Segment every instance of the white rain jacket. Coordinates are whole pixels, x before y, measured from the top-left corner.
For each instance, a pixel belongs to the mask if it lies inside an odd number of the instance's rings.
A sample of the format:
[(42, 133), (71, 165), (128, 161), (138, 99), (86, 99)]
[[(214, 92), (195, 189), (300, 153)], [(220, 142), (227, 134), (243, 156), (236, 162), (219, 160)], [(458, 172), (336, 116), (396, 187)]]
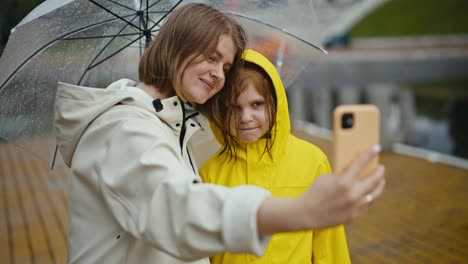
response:
[(270, 193), (254, 186), (243, 186), (231, 189), (207, 184), (196, 184), (200, 179), (196, 172), (198, 168), (191, 161), (186, 141), (201, 127), (192, 112), (186, 111), (177, 96), (161, 100), (162, 110), (156, 111), (151, 97), (135, 86), (133, 81), (123, 79), (112, 84), (106, 89), (87, 88), (60, 83), (57, 91), (55, 121), (56, 133), (60, 152), (66, 164), (72, 168), (69, 183), (69, 204), (68, 263), (156, 263), (160, 264), (191, 263), (209, 263), (206, 257), (222, 251), (245, 252), (261, 255), (269, 238), (259, 238), (257, 234), (256, 215), (259, 205)]

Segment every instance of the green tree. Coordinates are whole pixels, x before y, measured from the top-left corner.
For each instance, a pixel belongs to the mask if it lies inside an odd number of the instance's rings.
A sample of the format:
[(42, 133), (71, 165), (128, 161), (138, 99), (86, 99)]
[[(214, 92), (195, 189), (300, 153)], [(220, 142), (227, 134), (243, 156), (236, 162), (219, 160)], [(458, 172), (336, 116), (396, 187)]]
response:
[(357, 24), (351, 31), (351, 37), (380, 37), (403, 36), (438, 35), (463, 34), (468, 33), (467, 13), (468, 9), (468, 1), (464, 0), (390, 0), (379, 7)]

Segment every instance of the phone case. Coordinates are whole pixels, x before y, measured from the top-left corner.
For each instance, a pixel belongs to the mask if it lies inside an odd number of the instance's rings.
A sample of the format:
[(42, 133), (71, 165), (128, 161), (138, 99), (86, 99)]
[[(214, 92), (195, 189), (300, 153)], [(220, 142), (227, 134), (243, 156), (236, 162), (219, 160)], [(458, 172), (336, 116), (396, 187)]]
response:
[[(367, 104), (357, 104), (355, 105), (341, 105), (335, 108), (333, 115), (333, 159), (332, 157), (333, 170), (335, 174), (340, 174), (357, 155), (377, 144), (380, 144), (380, 111), (375, 105)], [(378, 156), (371, 161), (371, 162), (363, 171), (359, 177), (365, 177), (378, 166)], [(352, 118), (351, 127), (347, 128), (350, 124), (348, 119), (351, 114)]]

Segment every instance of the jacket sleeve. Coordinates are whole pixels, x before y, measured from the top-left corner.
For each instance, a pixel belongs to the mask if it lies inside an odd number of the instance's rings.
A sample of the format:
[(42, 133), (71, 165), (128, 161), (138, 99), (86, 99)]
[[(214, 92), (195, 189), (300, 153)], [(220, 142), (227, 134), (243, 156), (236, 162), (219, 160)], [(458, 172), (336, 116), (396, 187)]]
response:
[[(338, 226), (316, 230), (313, 231), (313, 246), (312, 250), (313, 262), (311, 263), (318, 264), (344, 264), (351, 263), (350, 261), (349, 252), (346, 239), (345, 230), (343, 224)], [(322, 174), (331, 173), (331, 168), (327, 158), (323, 153), (324, 158), (318, 169), (318, 176)]]
[(154, 121), (135, 118), (131, 120), (122, 121), (103, 138), (103, 145), (107, 152), (106, 159), (98, 165), (97, 185), (108, 207), (122, 228), (138, 239), (142, 240), (167, 253), (183, 260), (194, 260), (225, 251), (244, 252), (261, 255), (269, 238), (259, 238), (256, 223), (256, 214), (259, 206), (269, 193), (263, 189), (251, 186), (242, 186), (230, 189), (225, 187), (207, 184), (193, 184), (194, 172), (186, 167), (178, 154), (180, 146), (170, 141), (159, 125), (147, 124)]

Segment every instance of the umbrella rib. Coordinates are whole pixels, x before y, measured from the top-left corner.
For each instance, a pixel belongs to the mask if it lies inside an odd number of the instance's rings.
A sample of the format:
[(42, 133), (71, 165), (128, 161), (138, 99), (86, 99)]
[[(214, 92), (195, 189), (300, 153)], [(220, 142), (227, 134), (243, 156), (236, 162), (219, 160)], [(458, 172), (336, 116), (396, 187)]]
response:
[(59, 40), (62, 40), (68, 36), (72, 35), (85, 29), (91, 28), (98, 25), (107, 23), (111, 21), (116, 20), (115, 18), (111, 19), (110, 19), (89, 25), (83, 27), (72, 31), (62, 35), (48, 42), (34, 52), (29, 56), (19, 65), (18, 66), (0, 86), (0, 92), (4, 87), (5, 85), (15, 74), (17, 72), (32, 58), (34, 57), (44, 49), (49, 46), (53, 43)]
[(170, 12), (171, 11), (148, 11), (149, 14), (155, 14), (162, 13), (162, 14)]
[[(69, 40), (88, 39), (92, 39), (109, 38), (122, 37), (131, 36), (140, 35), (140, 32), (139, 32), (120, 34), (127, 25), (128, 27), (128, 24), (124, 24), (126, 25), (116, 34), (100, 36), (95, 36), (77, 37), (63, 38), (63, 40)], [(138, 16), (139, 15), (135, 15), (131, 21), (135, 20)], [(131, 16), (132, 15), (127, 15), (127, 17)], [(114, 20), (113, 18), (112, 20)]]
[(155, 27), (158, 26), (161, 21), (170, 13), (178, 6), (180, 5), (183, 0), (179, 0), (175, 5), (174, 3), (174, 6), (165, 14), (150, 28), (148, 29), (151, 30)]
[(129, 25), (136, 28), (137, 29), (141, 31), (144, 31), (141, 28), (124, 19), (124, 17), (122, 17), (113, 12), (105, 7), (98, 3), (93, 0), (87, 0), (93, 3), (101, 8), (112, 15), (128, 24)]
[[(147, 0), (147, 13), (164, 13), (167, 11), (148, 11), (149, 9), (150, 8), (159, 3), (162, 0), (159, 0), (154, 3), (150, 5), (149, 4)], [(137, 11), (137, 10), (128, 6), (122, 4), (114, 1), (112, 0), (108, 0), (106, 1), (111, 2), (124, 8), (126, 8), (132, 11), (138, 12)]]
[[(73, 38), (67, 38), (66, 36), (74, 34), (83, 30), (87, 29), (104, 24), (117, 20), (119, 20), (115, 18), (113, 18), (106, 20), (102, 21), (92, 24), (88, 25), (78, 29), (72, 31), (63, 35), (52, 41), (63, 39), (64, 40), (71, 39)], [(132, 20), (136, 18), (136, 16), (134, 15), (127, 15), (123, 17), (128, 17), (133, 16), (133, 18)], [(90, 37), (93, 38), (95, 37)], [(87, 38), (82, 38), (85, 39)], [(138, 34), (137, 32), (136, 34)]]
[(159, 0), (157, 1), (152, 4), (150, 5), (152, 6), (148, 6), (147, 4), (148, 8), (148, 9), (154, 6), (160, 2), (162, 0)]
[[(120, 49), (116, 51), (110, 55), (103, 59), (97, 63), (93, 65), (91, 65), (92, 63), (89, 65), (80, 78), (79, 82), (78, 80), (78, 85), (82, 84), (81, 83), (81, 82), (88, 71), (96, 67), (105, 61), (129, 46), (140, 39), (141, 39), (142, 36), (140, 36)], [(96, 57), (97, 59), (97, 56)]]
[[(154, 32), (159, 32), (159, 28), (158, 30), (151, 31)], [(152, 34), (153, 37), (157, 36), (154, 34), (155, 35)]]
[(116, 37), (131, 36), (140, 35), (139, 31), (134, 33), (116, 34), (111, 35), (97, 36), (78, 37), (76, 37), (65, 38), (62, 40), (74, 40), (87, 39), (91, 39), (108, 38)]
[(249, 20), (254, 21), (267, 26), (273, 28), (282, 32), (289, 36), (290, 36), (298, 40), (315, 48), (326, 54), (328, 53), (326, 50), (314, 44), (295, 35), (290, 33), (289, 32), (278, 27), (264, 22), (260, 20), (235, 12), (225, 11), (225, 13), (244, 18)]
[[(157, 24), (158, 23), (153, 20), (154, 19), (149, 18), (149, 21), (153, 23), (153, 24)], [(152, 28), (151, 27), (151, 29), (152, 29)]]
[[(82, 81), (87, 72), (95, 67), (96, 67), (113, 56), (129, 46), (143, 37), (143, 35), (139, 33), (139, 37), (129, 43), (113, 53), (94, 64), (96, 60), (102, 53), (118, 35), (117, 35), (110, 40), (93, 59), (87, 67), (87, 68), (83, 73), (80, 78), (77, 84), (81, 84)], [(118, 33), (119, 33), (125, 30), (128, 25), (127, 23)], [(135, 15), (133, 19), (130, 21), (132, 21), (139, 16)]]
[[(161, 13), (162, 14), (167, 13), (167, 11), (151, 11), (147, 13), (150, 14), (157, 14)], [(149, 15), (148, 18), (147, 18), (149, 22), (151, 22), (156, 25), (161, 21), (159, 21), (157, 22), (150, 18), (149, 19)], [(152, 29), (155, 27), (150, 28)]]
[[(143, 35), (140, 34), (139, 37), (134, 40), (130, 42), (122, 48), (111, 54), (103, 59), (97, 63), (93, 65), (93, 64), (96, 60), (103, 52), (112, 42), (118, 35), (117, 35), (110, 40), (96, 55), (87, 67), (87, 68), (83, 73), (79, 80), (78, 84), (82, 83), (81, 82), (88, 70), (90, 70), (110, 58), (135, 42), (140, 39)], [(128, 25), (129, 24), (127, 24), (119, 30), (118, 34), (123, 31), (125, 30)], [(131, 20), (133, 21), (139, 15), (137, 15)]]
[[(151, 33), (148, 28), (149, 23), (148, 6), (148, 0), (146, 2), (146, 19), (144, 18), (145, 14), (143, 13), (141, 16), (140, 23), (142, 23), (145, 30), (142, 35), (143, 36), (145, 36), (145, 47), (148, 47), (151, 40)], [(143, 1), (144, 0), (140, 0), (140, 8), (141, 8)], [(140, 44), (141, 42), (141, 37), (140, 39)], [(141, 50), (140, 48), (140, 52), (141, 54)], [(141, 48), (141, 43), (140, 46)]]
[[(112, 42), (118, 35), (117, 35), (107, 42), (103, 48), (99, 51), (90, 63), (85, 71), (85, 72), (80, 79), (80, 82), (87, 70), (91, 69), (94, 67), (89, 68), (104, 51)], [(119, 33), (123, 31), (129, 25), (125, 25), (122, 29), (120, 29)], [(113, 53), (112, 55), (114, 55)]]
[[(148, 0), (146, 2), (146, 22), (147, 20), (146, 24), (148, 25), (150, 20), (149, 17), (149, 12), (148, 14), (149, 10), (149, 4)], [(142, 1), (144, 0), (140, 0)]]
[[(149, 14), (159, 14), (157, 13), (167, 14), (173, 11), (173, 9), (179, 5), (183, 0), (178, 3), (172, 8), (168, 11), (150, 11), (150, 7), (151, 8), (159, 3), (162, 0), (159, 0), (155, 2), (152, 4), (150, 6), (147, 0), (147, 10), (146, 8), (147, 15), (147, 19), (149, 19)], [(151, 21), (155, 23), (157, 23), (152, 20)], [(159, 20), (158, 23), (160, 22)]]
[[(61, 38), (64, 40), (69, 40), (88, 39), (93, 39), (106, 38), (124, 36), (132, 36), (141, 34), (138, 32), (130, 33), (120, 34), (121, 30), (119, 33), (111, 35), (96, 36), (76, 37), (71, 37)], [(81, 30), (90, 28), (101, 24), (106, 24), (104, 23), (110, 22), (117, 19), (113, 18), (115, 19), (111, 19), (104, 21), (82, 28)], [(136, 15), (127, 15), (124, 17), (128, 17), (132, 16), (134, 17), (130, 20), (132, 21), (138, 16)], [(128, 26), (128, 24), (125, 24), (125, 26)]]
[(114, 4), (130, 10), (136, 12), (137, 10), (128, 6), (122, 4), (111, 0), (107, 0), (107, 1), (112, 3)]
[(141, 36), (137, 38), (128, 43), (124, 46), (118, 50), (114, 52), (108, 56), (101, 60), (95, 64), (91, 66), (91, 63), (90, 66), (88, 68), (88, 70), (90, 70), (94, 68), (108, 59), (112, 57), (116, 54), (117, 54), (121, 51), (137, 41), (143, 37), (144, 36)]

